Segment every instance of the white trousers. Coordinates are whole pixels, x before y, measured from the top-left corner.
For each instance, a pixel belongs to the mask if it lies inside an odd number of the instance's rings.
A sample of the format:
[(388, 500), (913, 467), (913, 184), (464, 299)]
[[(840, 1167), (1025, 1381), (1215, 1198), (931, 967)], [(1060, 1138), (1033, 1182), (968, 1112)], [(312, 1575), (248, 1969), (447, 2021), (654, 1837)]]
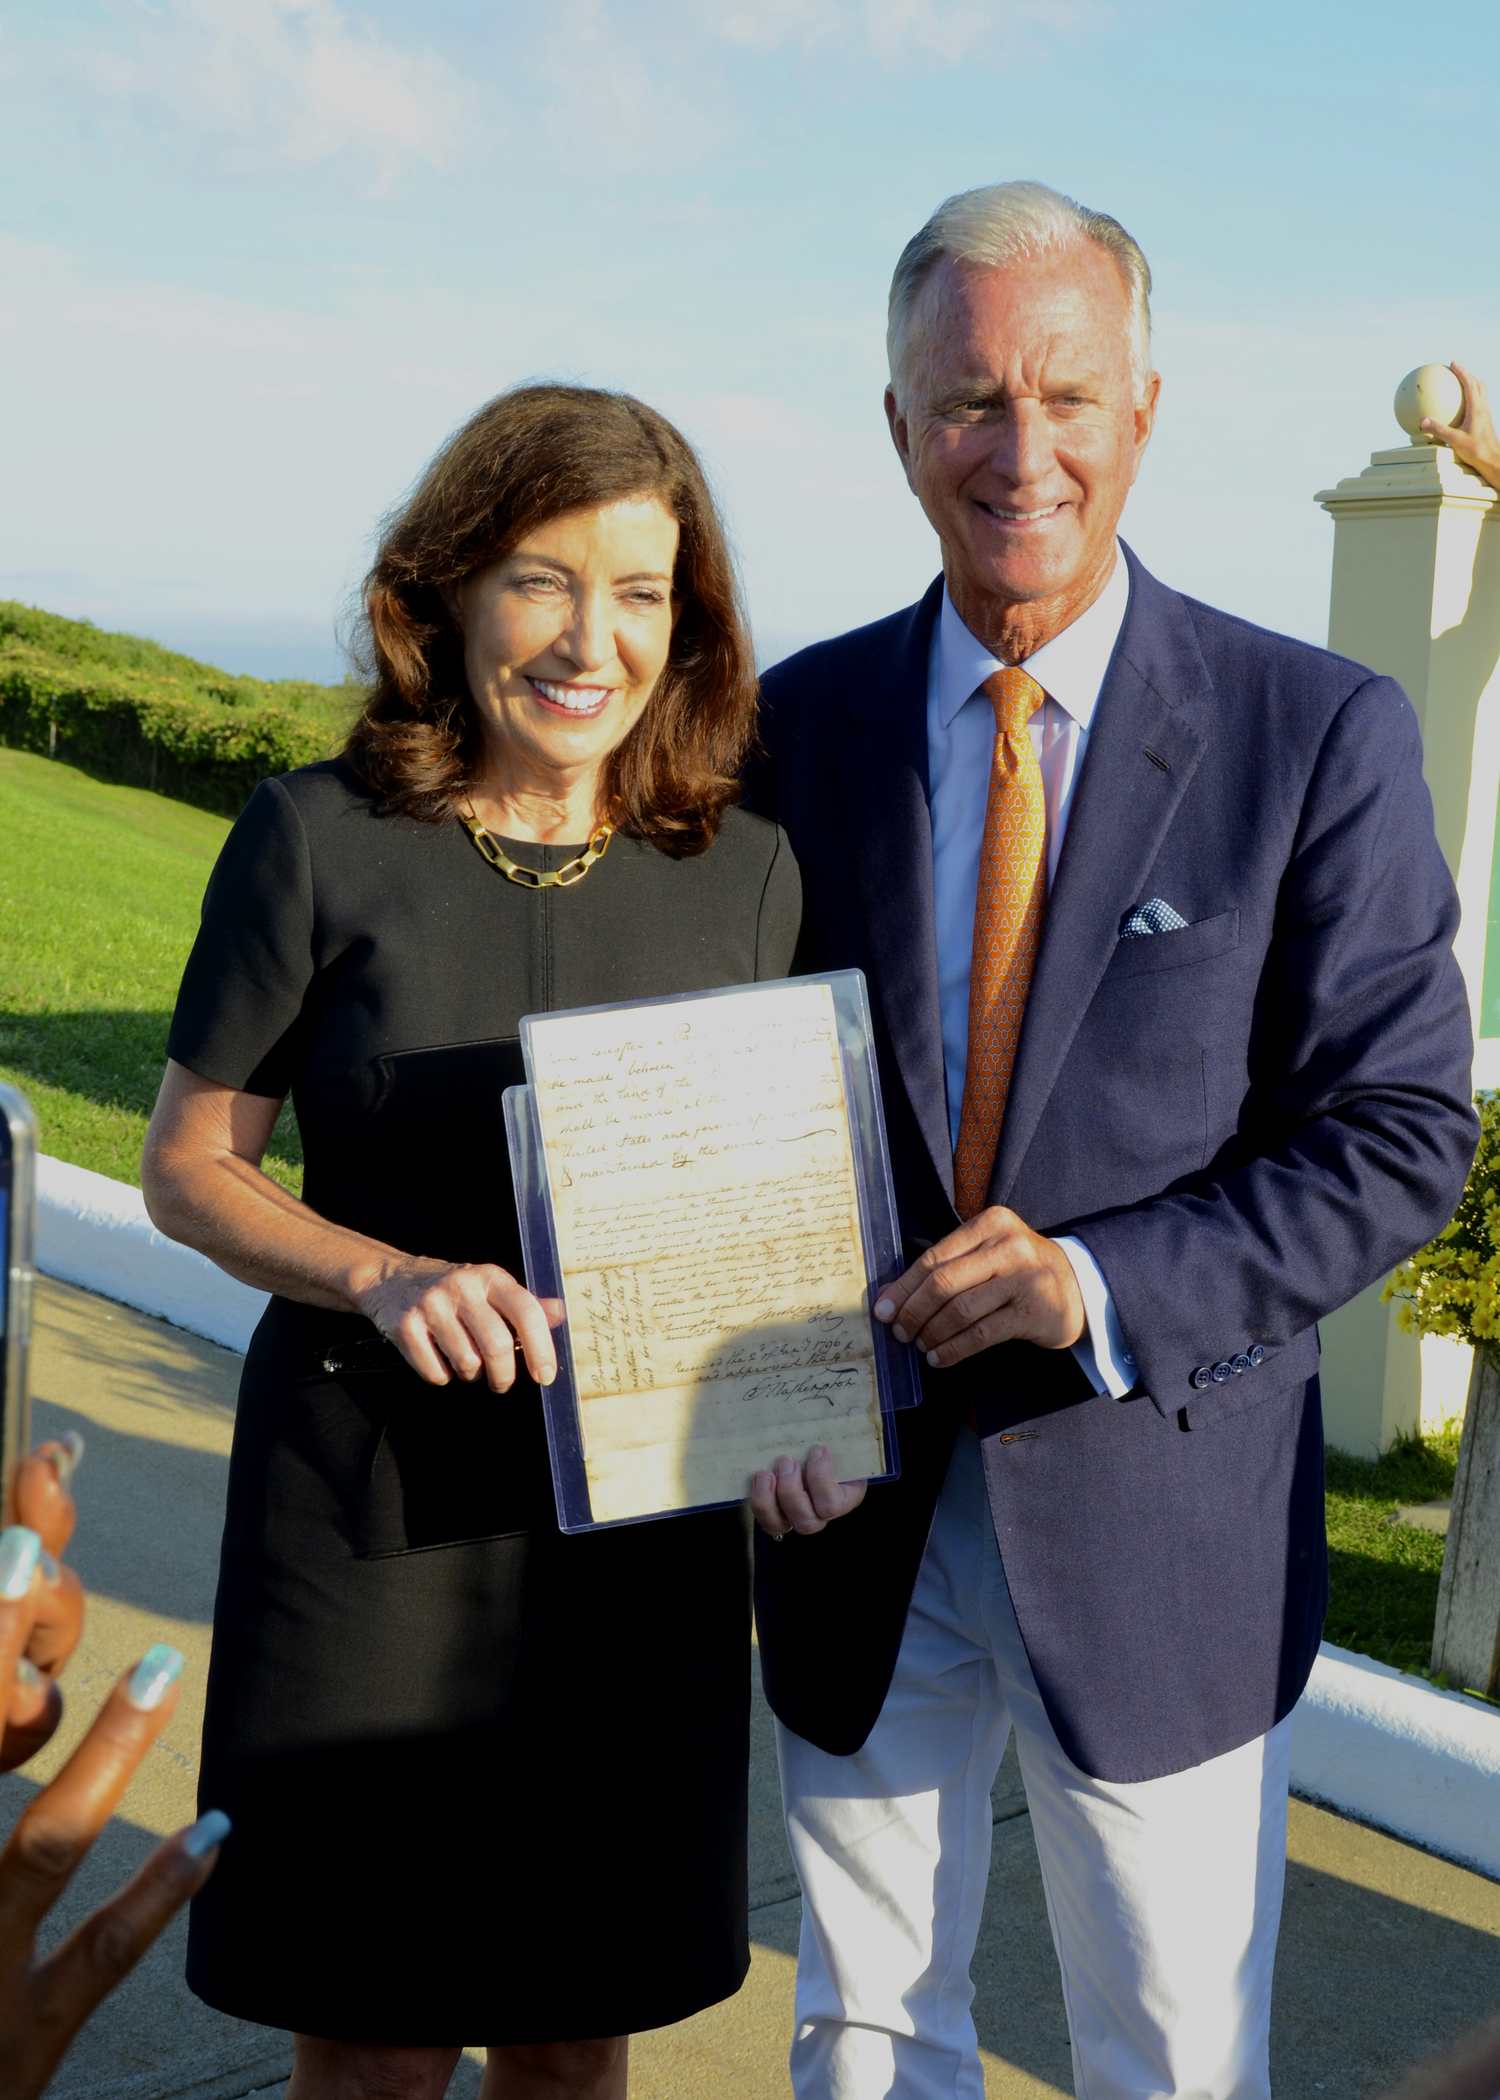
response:
[(1047, 1719), (1020, 1636), (993, 1530), (978, 1439), (962, 1429), (916, 1586), (892, 1685), (870, 1739), (856, 1755), (838, 1758), (777, 1727), (788, 1836), (804, 1895), (791, 2069), (797, 2100), (984, 2100), (969, 1969), (981, 1921), (991, 1849), (991, 1786), (1013, 1725), (1067, 2008), (1078, 2100), (1268, 2100), (1269, 1997), (1284, 1878), (1291, 1717), (1260, 1739), (1184, 1772), (1133, 1785), (1091, 1779), (1066, 1758)]

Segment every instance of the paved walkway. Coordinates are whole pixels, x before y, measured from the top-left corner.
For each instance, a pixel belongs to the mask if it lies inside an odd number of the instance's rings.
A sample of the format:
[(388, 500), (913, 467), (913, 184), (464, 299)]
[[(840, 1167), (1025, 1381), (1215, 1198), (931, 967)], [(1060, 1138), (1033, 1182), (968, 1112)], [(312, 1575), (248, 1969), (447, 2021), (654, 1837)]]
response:
[[(44, 1281), (38, 1306), (37, 1434), (79, 1427), (90, 1445), (77, 1485), (82, 1529), (72, 1557), (91, 1593), (86, 1640), (68, 1675), (69, 1720), (35, 1777), (54, 1769), (116, 1675), (155, 1638), (171, 1638), (189, 1657), (181, 1703), (69, 1898), (62, 1928), (126, 1877), (158, 1837), (190, 1820), (218, 1533), (239, 1359), (189, 1335), (81, 1292)], [(1293, 1803), (1286, 1912), (1277, 1971), (1273, 2073), (1278, 2100), (1359, 2100), (1392, 2084), (1407, 2065), (1500, 2008), (1500, 1885), (1304, 1803)], [(769, 1717), (756, 1697), (751, 1834), (752, 1974), (737, 1998), (678, 2027), (639, 2037), (633, 2046), (631, 2100), (784, 2100), (799, 1905), (780, 1829)], [(78, 2039), (53, 2089), (54, 2100), (237, 2100), (251, 2091), (278, 2097), (288, 2064), (287, 2038), (210, 2013), (182, 1985), (180, 1924)], [(1027, 2100), (1072, 2090), (1062, 2004), (1024, 1796), (1010, 1758), (998, 1779), (990, 1895), (976, 1969), (978, 2021), (990, 2100)], [(0, 1779), (0, 1828), (6, 1828), (32, 1789), (33, 1776)], [(479, 2053), (454, 2078), (452, 2100), (474, 2100)]]

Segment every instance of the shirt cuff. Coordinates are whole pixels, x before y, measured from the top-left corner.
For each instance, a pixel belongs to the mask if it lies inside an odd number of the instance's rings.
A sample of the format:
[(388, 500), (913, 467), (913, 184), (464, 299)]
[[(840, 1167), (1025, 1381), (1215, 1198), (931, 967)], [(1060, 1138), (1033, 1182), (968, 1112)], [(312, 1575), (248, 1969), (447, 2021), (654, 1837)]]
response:
[(1086, 1323), (1085, 1334), (1072, 1345), (1073, 1354), (1097, 1393), (1122, 1399), (1137, 1383), (1138, 1371), (1134, 1357), (1127, 1350), (1110, 1290), (1103, 1274), (1087, 1247), (1074, 1236), (1061, 1236), (1054, 1241), (1070, 1261), (1084, 1305)]

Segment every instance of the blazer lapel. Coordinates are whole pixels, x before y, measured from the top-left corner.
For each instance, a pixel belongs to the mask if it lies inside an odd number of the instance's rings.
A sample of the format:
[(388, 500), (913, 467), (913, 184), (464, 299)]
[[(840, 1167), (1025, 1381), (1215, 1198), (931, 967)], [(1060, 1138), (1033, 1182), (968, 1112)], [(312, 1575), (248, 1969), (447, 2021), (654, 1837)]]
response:
[(943, 591), (939, 576), (843, 705), (863, 733), (850, 736), (845, 762), (846, 837), (850, 838), (874, 967), (872, 993), (882, 1009), (905, 1090), (943, 1188), (953, 1197), (953, 1168), (946, 1096), (935, 925), (927, 756), (926, 711), (930, 643)]
[(1204, 704), (1214, 691), (1182, 599), (1147, 574), (1127, 548), (1132, 598), (1094, 713), (1028, 999), (989, 1195), (991, 1204), (1005, 1204), (1079, 1024), (1115, 949), (1121, 915), (1133, 905), (1201, 756), (1208, 733)]

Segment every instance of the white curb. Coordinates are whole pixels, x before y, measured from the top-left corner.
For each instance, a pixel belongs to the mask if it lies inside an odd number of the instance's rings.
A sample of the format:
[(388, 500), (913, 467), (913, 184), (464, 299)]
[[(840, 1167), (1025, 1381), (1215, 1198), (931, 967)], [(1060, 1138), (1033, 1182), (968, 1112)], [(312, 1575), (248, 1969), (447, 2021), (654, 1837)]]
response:
[(140, 1190), (49, 1156), (38, 1155), (37, 1267), (45, 1274), (147, 1312), (243, 1354), (269, 1297), (232, 1279), (201, 1254), (164, 1237), (151, 1223)]
[(1291, 1772), (1293, 1789), (1500, 1879), (1500, 1711), (1358, 1654), (1323, 1643), (1293, 1722)]

